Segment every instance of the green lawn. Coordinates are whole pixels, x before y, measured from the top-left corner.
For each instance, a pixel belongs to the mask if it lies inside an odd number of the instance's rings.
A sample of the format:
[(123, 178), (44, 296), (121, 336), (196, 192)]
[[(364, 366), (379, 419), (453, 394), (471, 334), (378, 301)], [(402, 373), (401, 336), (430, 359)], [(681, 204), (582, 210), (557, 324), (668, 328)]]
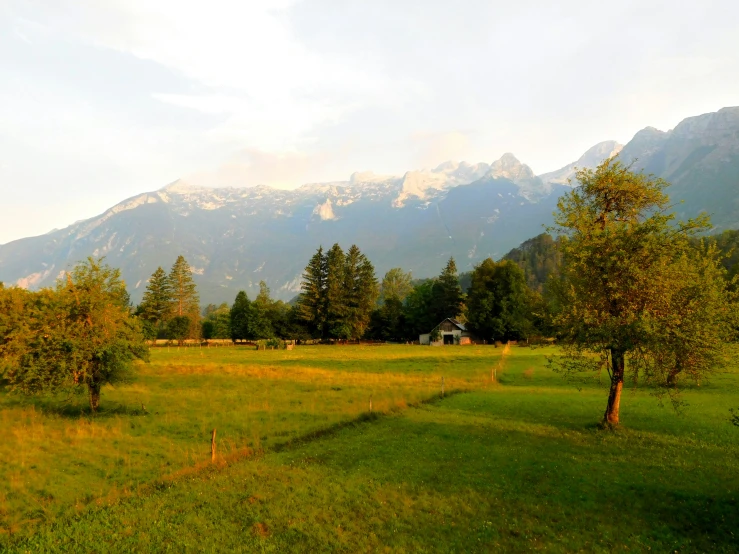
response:
[[(605, 405), (605, 382), (574, 387), (547, 369), (545, 356), (556, 351), (513, 347), (498, 372), (499, 384), (490, 383), (490, 371), (499, 364), (502, 349), (478, 347), (395, 347), (304, 347), (293, 351), (209, 350), (156, 350), (137, 383), (103, 392), (104, 413), (94, 418), (80, 412), (84, 400), (20, 402), (14, 397), (2, 397), (2, 418), (10, 438), (0, 449), (4, 479), (0, 508), (6, 546), (23, 551), (246, 551), (441, 551), (615, 551), (739, 551), (739, 430), (728, 423), (730, 407), (739, 407), (739, 375), (729, 371), (682, 393), (687, 408), (678, 416), (669, 404), (663, 407), (647, 391), (625, 392), (622, 402), (622, 430), (601, 432), (596, 425)], [(210, 428), (217, 427), (223, 458), (214, 466), (208, 463)], [(403, 408), (438, 394), (442, 374), (447, 388), (469, 390), (436, 402)], [(381, 416), (342, 426), (367, 412), (369, 395)], [(333, 431), (280, 448), (286, 441), (333, 426)]]

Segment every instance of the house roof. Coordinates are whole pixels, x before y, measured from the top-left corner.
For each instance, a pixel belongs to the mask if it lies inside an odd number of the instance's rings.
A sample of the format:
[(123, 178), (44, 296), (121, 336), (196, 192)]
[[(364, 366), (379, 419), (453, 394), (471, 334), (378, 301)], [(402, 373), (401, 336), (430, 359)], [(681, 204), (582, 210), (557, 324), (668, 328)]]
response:
[(446, 318), (446, 319), (442, 321), (439, 325), (445, 321), (450, 321), (453, 325), (457, 326), (460, 330), (465, 331), (467, 330), (465, 325), (456, 320), (452, 318)]

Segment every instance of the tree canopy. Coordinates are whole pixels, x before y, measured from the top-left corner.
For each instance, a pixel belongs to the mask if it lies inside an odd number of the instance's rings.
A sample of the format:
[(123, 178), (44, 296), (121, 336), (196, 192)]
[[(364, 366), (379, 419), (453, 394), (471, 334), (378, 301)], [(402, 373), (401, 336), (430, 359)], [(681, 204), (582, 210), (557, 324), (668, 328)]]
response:
[(134, 359), (148, 360), (148, 350), (145, 344), (139, 319), (132, 315), (127, 302), (128, 296), (118, 270), (110, 268), (100, 260), (89, 258), (59, 280), (55, 288), (31, 292), (14, 289), (0, 290), (0, 302), (3, 308), (0, 318), (0, 361), (3, 375), (12, 390), (28, 394), (51, 392), (66, 388), (85, 388), (88, 392), (91, 411), (97, 411), (100, 400), (100, 392), (103, 385), (124, 381), (130, 378)]
[(699, 379), (722, 363), (726, 343), (731, 337), (734, 298), (727, 289), (724, 269), (714, 245), (694, 247), (690, 239), (709, 228), (707, 216), (683, 222), (674, 221), (664, 189), (669, 185), (664, 181), (632, 170), (615, 159), (608, 159), (594, 170), (580, 170), (576, 176), (581, 185), (561, 198), (555, 216), (555, 230), (559, 233), (562, 268), (559, 276), (551, 285), (558, 311), (554, 319), (564, 346), (564, 355), (556, 361), (556, 367), (570, 375), (587, 371), (607, 370), (611, 384), (603, 422), (609, 425), (618, 425), (621, 393), (625, 381), (654, 384), (668, 391), (682, 378)]

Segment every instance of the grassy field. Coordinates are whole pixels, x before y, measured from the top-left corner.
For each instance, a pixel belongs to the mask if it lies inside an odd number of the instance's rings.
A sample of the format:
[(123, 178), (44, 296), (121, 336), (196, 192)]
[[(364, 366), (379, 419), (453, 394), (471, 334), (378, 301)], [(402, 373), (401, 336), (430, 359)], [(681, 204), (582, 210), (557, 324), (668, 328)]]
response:
[[(263, 551), (437, 551), (542, 550), (555, 551), (739, 551), (739, 430), (728, 424), (729, 408), (739, 406), (739, 374), (729, 370), (682, 394), (687, 406), (680, 416), (644, 391), (623, 394), (621, 431), (603, 432), (596, 425), (605, 405), (605, 382), (574, 387), (546, 368), (545, 356), (556, 351), (514, 347), (502, 362), (501, 350), (488, 347), (313, 347), (286, 351), (257, 351), (237, 349), (157, 349), (136, 383), (103, 391), (103, 412), (92, 419), (84, 408), (84, 398), (34, 400), (0, 396), (5, 440), (0, 446), (0, 513), (5, 547), (24, 551)], [(209, 464), (210, 429), (218, 428), (220, 461)], [(442, 375), (447, 390), (469, 390), (431, 403), (418, 403), (439, 395)], [(491, 369), (498, 368), (498, 383), (491, 383)], [(372, 396), (374, 417), (365, 416)]]

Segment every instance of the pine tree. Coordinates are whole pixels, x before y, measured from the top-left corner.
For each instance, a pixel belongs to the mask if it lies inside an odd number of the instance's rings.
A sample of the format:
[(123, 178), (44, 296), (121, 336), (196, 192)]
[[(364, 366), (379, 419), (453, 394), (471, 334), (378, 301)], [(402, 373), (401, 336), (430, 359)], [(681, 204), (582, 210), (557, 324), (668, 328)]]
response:
[(347, 260), (342, 249), (338, 244), (334, 244), (327, 253), (326, 260), (325, 300), (326, 312), (326, 333), (330, 338), (345, 339), (350, 338), (351, 330), (347, 320), (348, 312), (347, 281)]
[(454, 259), (450, 257), (448, 262), (440, 275), (434, 283), (432, 289), (432, 312), (437, 323), (447, 318), (455, 318), (462, 312), (463, 296), (457, 273), (457, 268)]
[(246, 340), (252, 338), (250, 334), (250, 328), (252, 308), (246, 292), (240, 291), (237, 295), (233, 304), (230, 310), (231, 337), (233, 341), (242, 340)]
[(345, 326), (347, 330), (348, 338), (358, 339), (362, 337), (369, 324), (372, 312), (378, 296), (378, 287), (373, 265), (356, 245), (352, 245), (347, 253), (344, 272), (345, 316)]
[(189, 338), (198, 338), (200, 331), (200, 317), (199, 298), (190, 267), (184, 257), (180, 255), (175, 262), (167, 278), (171, 296), (171, 311), (173, 316), (186, 316), (190, 319), (191, 327), (189, 334)]
[(145, 291), (143, 295), (143, 299), (138, 310), (140, 318), (151, 323), (156, 327), (160, 327), (169, 320), (172, 309), (172, 296), (168, 277), (162, 267), (158, 267), (150, 278)]
[(304, 271), (301, 286), (302, 291), (298, 299), (297, 314), (300, 320), (304, 321), (311, 336), (322, 337), (324, 333), (326, 314), (325, 290), (326, 286), (326, 257), (323, 252), (323, 248), (319, 247), (317, 251), (312, 257)]

